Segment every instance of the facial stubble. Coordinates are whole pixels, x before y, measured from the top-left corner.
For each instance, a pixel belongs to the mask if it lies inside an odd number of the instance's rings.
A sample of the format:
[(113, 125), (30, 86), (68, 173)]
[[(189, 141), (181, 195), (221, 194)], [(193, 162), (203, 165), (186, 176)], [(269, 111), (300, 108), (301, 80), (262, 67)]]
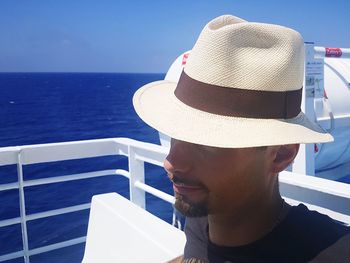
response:
[(175, 201), (175, 207), (179, 212), (185, 216), (190, 217), (198, 217), (207, 216), (208, 214), (208, 205), (206, 201), (204, 201), (196, 203), (192, 202), (189, 200), (184, 196), (176, 193), (175, 196), (176, 200)]

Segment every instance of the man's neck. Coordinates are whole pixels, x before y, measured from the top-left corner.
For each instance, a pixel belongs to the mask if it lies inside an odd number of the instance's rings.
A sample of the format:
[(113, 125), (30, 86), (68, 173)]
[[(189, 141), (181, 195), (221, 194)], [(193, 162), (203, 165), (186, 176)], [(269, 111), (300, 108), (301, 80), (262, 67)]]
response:
[(278, 193), (278, 196), (267, 202), (264, 200), (255, 204), (230, 214), (208, 215), (209, 227), (209, 238), (214, 244), (222, 246), (242, 246), (253, 242), (261, 238), (271, 231), (286, 215), (288, 211), (288, 207)]

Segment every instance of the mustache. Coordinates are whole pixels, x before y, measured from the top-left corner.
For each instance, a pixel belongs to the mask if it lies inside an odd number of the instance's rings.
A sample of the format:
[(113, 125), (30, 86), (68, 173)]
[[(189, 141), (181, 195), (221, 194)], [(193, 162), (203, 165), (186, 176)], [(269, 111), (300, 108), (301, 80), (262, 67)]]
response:
[(182, 184), (188, 186), (195, 187), (199, 187), (206, 188), (203, 184), (197, 181), (191, 180), (187, 178), (186, 177), (188, 176), (179, 175), (168, 173), (167, 174), (171, 182), (175, 184)]

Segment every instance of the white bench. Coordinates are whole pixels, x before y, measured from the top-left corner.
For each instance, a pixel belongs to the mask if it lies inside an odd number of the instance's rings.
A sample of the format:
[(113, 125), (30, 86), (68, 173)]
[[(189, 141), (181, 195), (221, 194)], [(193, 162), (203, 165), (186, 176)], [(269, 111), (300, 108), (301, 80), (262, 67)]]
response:
[(97, 195), (92, 198), (92, 200), (84, 258), (82, 263), (137, 262), (150, 262), (154, 263), (159, 262), (166, 262), (183, 254), (184, 247), (186, 239), (183, 232), (134, 204), (127, 199), (116, 193), (111, 193), (107, 194)]

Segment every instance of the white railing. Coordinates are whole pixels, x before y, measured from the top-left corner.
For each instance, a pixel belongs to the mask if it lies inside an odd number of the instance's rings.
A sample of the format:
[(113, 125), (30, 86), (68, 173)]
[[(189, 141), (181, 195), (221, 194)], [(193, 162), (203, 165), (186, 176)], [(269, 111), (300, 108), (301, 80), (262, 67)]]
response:
[[(28, 221), (83, 210), (91, 208), (89, 203), (32, 214), (26, 214), (24, 188), (39, 185), (110, 175), (120, 175), (129, 178), (130, 200), (141, 207), (145, 208), (145, 191), (173, 204), (174, 197), (144, 183), (144, 162), (150, 163), (159, 166), (163, 166), (163, 162), (168, 152), (167, 148), (157, 145), (141, 142), (126, 138), (114, 138), (112, 139), (105, 139), (47, 144), (0, 148), (0, 166), (13, 164), (17, 164), (18, 182), (0, 185), (0, 191), (12, 189), (19, 189), (20, 201), (20, 217), (0, 221), (0, 227), (16, 224), (21, 224), (22, 230), (23, 250), (0, 256), (0, 262), (7, 260), (24, 257), (26, 263), (30, 260), (30, 256), (85, 242), (85, 236), (29, 250), (26, 225)], [(305, 203), (309, 208), (317, 210), (345, 223), (350, 224), (350, 185), (305, 175), (283, 171), (280, 175), (280, 192), (288, 202), (294, 204), (301, 202)], [(98, 171), (32, 180), (23, 180), (23, 165), (103, 156), (122, 155), (128, 157), (129, 171), (119, 169)]]
[[(18, 182), (5, 184), (0, 185), (0, 191), (15, 189), (19, 189), (20, 211), (20, 217), (7, 219), (0, 221), (0, 227), (10, 226), (16, 224), (21, 224), (23, 246), (23, 250), (3, 255), (0, 256), (0, 262), (21, 257), (24, 257), (26, 263), (30, 262), (30, 256), (73, 245), (85, 242), (86, 238), (85, 236), (46, 246), (30, 249), (28, 243), (27, 222), (33, 220), (89, 209), (90, 203), (73, 206), (32, 214), (26, 214), (24, 188), (27, 187), (56, 183), (112, 175), (120, 175), (129, 179), (130, 183), (130, 200), (145, 209), (145, 191), (170, 203), (174, 204), (174, 197), (144, 183), (144, 161), (159, 166), (163, 166), (163, 161), (167, 153), (167, 149), (161, 146), (137, 141), (126, 138), (114, 138), (112, 139), (106, 139), (58, 143), (0, 148), (0, 166), (15, 164), (17, 165)], [(109, 156), (111, 155), (122, 155), (128, 157), (129, 171), (119, 169), (98, 171), (31, 180), (23, 180), (23, 165), (94, 157)]]

